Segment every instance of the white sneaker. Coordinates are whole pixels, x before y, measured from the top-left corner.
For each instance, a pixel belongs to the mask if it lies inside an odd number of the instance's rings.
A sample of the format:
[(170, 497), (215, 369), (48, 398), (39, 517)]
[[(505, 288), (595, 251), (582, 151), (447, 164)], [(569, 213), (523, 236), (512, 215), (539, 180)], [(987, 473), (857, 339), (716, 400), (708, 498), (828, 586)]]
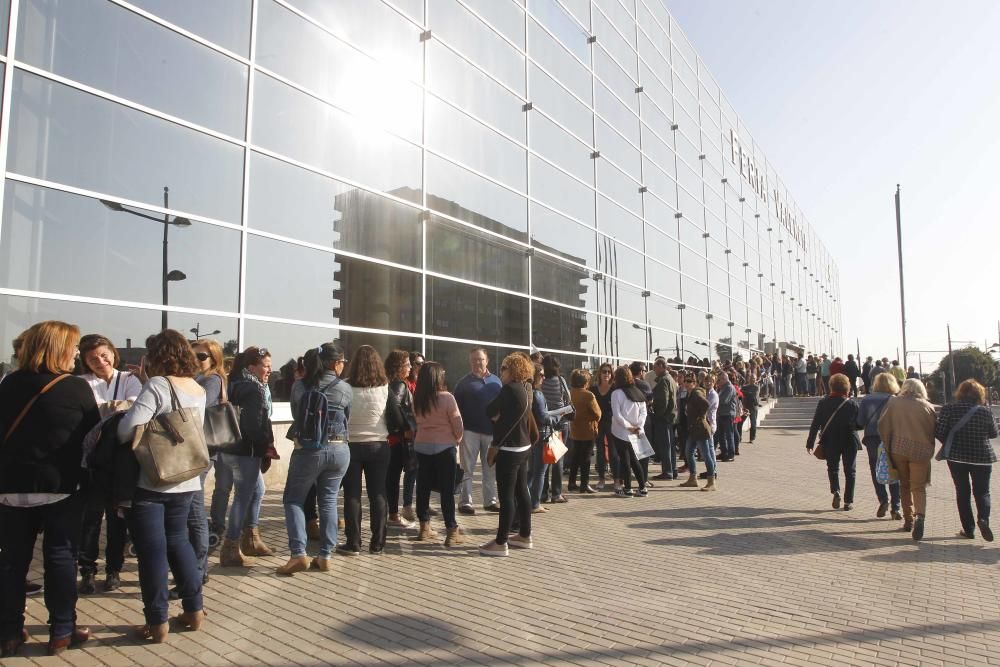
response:
[(529, 549), (533, 548), (532, 538), (530, 536), (526, 538), (522, 537), (519, 535), (512, 536), (508, 538), (508, 545), (513, 548), (525, 549)]
[(507, 544), (500, 545), (494, 540), (491, 541), (479, 547), (479, 552), (481, 556), (494, 557), (505, 557), (509, 555), (509, 552)]

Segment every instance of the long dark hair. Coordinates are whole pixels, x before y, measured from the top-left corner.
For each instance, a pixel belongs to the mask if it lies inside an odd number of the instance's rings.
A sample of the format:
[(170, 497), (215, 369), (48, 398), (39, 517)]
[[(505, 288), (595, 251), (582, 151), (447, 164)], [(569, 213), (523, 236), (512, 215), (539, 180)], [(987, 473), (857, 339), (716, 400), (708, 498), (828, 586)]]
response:
[(415, 413), (419, 415), (427, 415), (437, 407), (438, 392), (447, 388), (444, 378), (445, 370), (441, 364), (431, 361), (425, 361), (419, 373), (413, 399)]
[(332, 343), (325, 343), (317, 348), (311, 349), (304, 354), (303, 361), (305, 372), (303, 379), (304, 384), (311, 387), (317, 387), (323, 375), (329, 368), (330, 364), (344, 359), (344, 354), (342, 350)]

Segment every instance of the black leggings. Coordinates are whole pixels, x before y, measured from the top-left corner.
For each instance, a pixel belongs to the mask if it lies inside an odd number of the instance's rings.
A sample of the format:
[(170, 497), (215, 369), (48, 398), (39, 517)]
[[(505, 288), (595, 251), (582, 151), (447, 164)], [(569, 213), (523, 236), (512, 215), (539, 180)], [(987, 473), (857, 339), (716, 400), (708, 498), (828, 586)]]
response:
[(609, 433), (609, 438), (615, 447), (619, 464), (618, 469), (619, 479), (623, 480), (623, 488), (627, 489), (631, 489), (631, 478), (630, 471), (635, 474), (636, 480), (641, 490), (646, 487), (646, 479), (643, 469), (638, 460), (630, 441), (621, 439)]
[(585, 491), (589, 484), (591, 461), (591, 453), (594, 447), (594, 440), (581, 440), (571, 439), (570, 443), (572, 447), (573, 458), (572, 458), (569, 476), (569, 482), (572, 487), (575, 483), (579, 472), (580, 490)]
[(498, 451), (495, 463), (497, 488), (500, 505), (499, 523), (496, 539), (497, 544), (506, 544), (515, 512), (518, 514), (519, 534), (526, 538), (531, 536), (531, 501), (527, 483), (528, 463), (531, 453), (529, 449), (521, 452), (502, 450)]
[[(433, 455), (417, 453), (418, 465), (416, 488), (416, 510), (418, 518), (422, 523), (430, 520), (429, 506), (432, 489), (436, 488), (440, 493), (440, 502), (442, 514), (447, 528), (457, 528), (454, 490), (457, 461), (457, 447), (452, 447)], [(397, 483), (397, 499), (398, 497), (398, 481)]]

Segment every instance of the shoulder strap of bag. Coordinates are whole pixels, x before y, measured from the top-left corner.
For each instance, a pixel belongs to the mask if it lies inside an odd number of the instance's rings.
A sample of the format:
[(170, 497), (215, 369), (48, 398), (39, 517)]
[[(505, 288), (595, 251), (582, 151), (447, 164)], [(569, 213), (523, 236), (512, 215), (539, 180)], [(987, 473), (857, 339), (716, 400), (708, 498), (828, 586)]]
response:
[(837, 407), (831, 415), (826, 422), (819, 435), (818, 439), (822, 441), (823, 436), (833, 419), (843, 406), (846, 404), (849, 399), (844, 399), (841, 404)]
[(871, 425), (873, 421), (877, 422), (881, 417), (884, 413), (888, 405), (888, 399), (878, 409), (873, 412), (872, 416), (870, 416), (866, 424), (865, 430)]
[(36, 394), (30, 399), (9, 427), (4, 438), (5, 443), (18, 427), (35, 403), (41, 396), (47, 392), (59, 382), (71, 375), (68, 374), (61, 374), (48, 383)]
[(172, 381), (169, 376), (164, 376), (168, 384), (170, 394), (172, 411), (176, 412), (181, 408), (180, 403), (178, 398)]
[(962, 429), (971, 419), (977, 411), (980, 406), (976, 405), (969, 409), (949, 431), (946, 437), (942, 451), (942, 457), (947, 458), (949, 454), (954, 438), (958, 431)]
[(118, 372), (115, 382), (115, 386), (112, 398), (112, 400), (118, 400), (118, 392), (121, 378), (123, 374), (122, 372)]
[(528, 400), (526, 403), (525, 411), (521, 415), (513, 424), (509, 431), (505, 434), (503, 438), (497, 441), (498, 446), (503, 446), (503, 444), (506, 440), (519, 425), (521, 420), (523, 420), (530, 410), (533, 399), (533, 393), (528, 393)]

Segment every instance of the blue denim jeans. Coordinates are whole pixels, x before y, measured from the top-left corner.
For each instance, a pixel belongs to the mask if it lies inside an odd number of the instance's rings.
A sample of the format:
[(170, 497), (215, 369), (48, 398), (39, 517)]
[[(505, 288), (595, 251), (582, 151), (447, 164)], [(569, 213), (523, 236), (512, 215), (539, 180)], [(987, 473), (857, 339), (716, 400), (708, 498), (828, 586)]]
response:
[(899, 512), (901, 506), (900, 495), (900, 487), (898, 481), (887, 484), (880, 484), (876, 479), (878, 451), (878, 442), (873, 446), (866, 446), (872, 482), (875, 488), (877, 497), (880, 503), (890, 503), (891, 498), (891, 510)]
[(168, 619), (168, 569), (173, 573), (184, 612), (200, 611), (203, 607), (200, 566), (189, 538), (188, 521), (193, 492), (179, 493), (160, 493), (137, 488), (131, 508), (126, 511), (126, 518), (137, 554), (139, 579), (146, 623), (153, 625), (165, 623)]
[[(233, 463), (224, 463), (222, 457), (227, 457), (230, 462), (235, 455), (218, 454), (215, 463), (215, 486), (213, 491), (210, 512), (210, 531), (220, 535), (226, 532), (227, 516), (229, 509), (229, 502), (233, 487)], [(258, 527), (263, 499), (266, 489), (258, 466), (258, 478), (253, 492), (252, 499), (243, 527)]]
[(239, 539), (244, 527), (256, 527), (255, 513), (259, 521), (259, 503), (264, 495), (261, 490), (262, 482), (260, 470), (261, 459), (257, 457), (226, 454), (219, 454), (217, 464), (228, 468), (232, 476), (232, 484), (235, 492), (231, 503), (225, 537), (234, 540)]
[(85, 500), (80, 492), (56, 503), (34, 507), (16, 507), (0, 506), (0, 580), (0, 640), (20, 639), (25, 619), (25, 584), (34, 553), (34, 547), (41, 531), (45, 590), (44, 601), (49, 614), (50, 638), (62, 638), (71, 634), (75, 626), (77, 597), (76, 574), (76, 557)]
[(540, 505), (541, 497), (544, 481), (549, 464), (543, 463), (542, 458), (544, 446), (544, 441), (540, 440), (532, 445), (529, 463), (529, 492), (532, 509), (537, 509)]
[(346, 443), (328, 445), (320, 449), (297, 449), (291, 454), (283, 499), (286, 527), (288, 534), (290, 554), (292, 558), (305, 556), (307, 539), (304, 505), (311, 487), (316, 486), (321, 539), (319, 554), (320, 558), (328, 558), (336, 546), (338, 525), (337, 502), (341, 484), (350, 462), (350, 451)]
[(201, 475), (202, 488), (193, 493), (192, 501), (190, 505), (188, 520), (189, 539), (194, 549), (196, 558), (199, 563), (199, 569), (203, 580), (208, 568), (209, 536), (209, 526), (205, 511), (204, 492), (204, 483), (207, 476), (207, 471)]
[(686, 459), (690, 475), (697, 475), (697, 470), (695, 454), (696, 449), (700, 452), (709, 476), (714, 476), (716, 472), (716, 464), (714, 443), (711, 438), (700, 439), (689, 437), (686, 444)]
[(725, 416), (719, 415), (717, 419), (717, 432), (715, 438), (719, 445), (723, 459), (731, 458), (735, 457), (736, 442), (735, 439), (735, 425), (733, 422), (733, 417), (730, 415)]

